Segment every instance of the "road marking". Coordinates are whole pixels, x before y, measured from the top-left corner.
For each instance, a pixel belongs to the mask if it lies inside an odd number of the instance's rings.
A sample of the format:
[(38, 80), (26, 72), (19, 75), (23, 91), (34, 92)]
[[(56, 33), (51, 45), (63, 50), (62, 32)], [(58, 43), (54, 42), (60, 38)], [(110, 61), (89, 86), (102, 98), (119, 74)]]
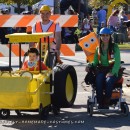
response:
[(66, 60), (71, 60), (69, 59), (73, 60), (72, 59), (79, 62), (80, 61), (82, 61), (86, 63), (85, 59), (78, 58), (70, 57), (61, 56), (60, 55), (61, 59)]

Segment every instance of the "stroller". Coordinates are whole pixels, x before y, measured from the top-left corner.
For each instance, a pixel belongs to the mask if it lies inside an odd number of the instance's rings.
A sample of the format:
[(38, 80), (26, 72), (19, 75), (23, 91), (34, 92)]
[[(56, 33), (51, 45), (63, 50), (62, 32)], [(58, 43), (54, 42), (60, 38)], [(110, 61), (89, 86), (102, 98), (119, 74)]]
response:
[[(126, 102), (125, 98), (122, 97), (122, 93), (123, 93), (122, 89), (123, 79), (122, 75), (124, 70), (126, 69), (122, 67), (120, 67), (119, 75), (119, 80), (116, 82), (115, 83), (113, 89), (111, 98), (108, 110), (110, 111), (111, 110), (115, 110), (120, 112), (125, 115), (123, 116), (128, 116), (129, 112), (129, 108)], [(104, 109), (99, 109), (98, 106), (99, 105), (97, 101), (96, 92), (96, 87), (95, 83), (96, 77), (96, 72), (98, 68), (91, 67), (89, 72), (87, 74), (84, 80), (86, 84), (92, 87), (92, 95), (90, 96), (88, 96), (87, 105), (87, 111), (90, 116), (92, 116), (95, 110), (101, 111)]]

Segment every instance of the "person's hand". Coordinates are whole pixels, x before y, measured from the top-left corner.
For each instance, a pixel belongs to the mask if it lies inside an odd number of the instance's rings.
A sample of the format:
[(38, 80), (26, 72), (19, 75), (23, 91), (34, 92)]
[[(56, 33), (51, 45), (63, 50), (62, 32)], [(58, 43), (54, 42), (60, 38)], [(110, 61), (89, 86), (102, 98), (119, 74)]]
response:
[(60, 50), (55, 49), (55, 51), (58, 57), (59, 55), (60, 57)]
[(60, 56), (57, 57), (57, 61), (59, 64), (63, 64), (63, 62), (60, 58)]
[(61, 59), (60, 58), (60, 50), (56, 50), (55, 48), (55, 52), (57, 56), (57, 61), (60, 65), (61, 64), (63, 63)]
[(113, 76), (113, 74), (109, 72), (108, 74), (107, 72), (106, 78), (112, 76)]

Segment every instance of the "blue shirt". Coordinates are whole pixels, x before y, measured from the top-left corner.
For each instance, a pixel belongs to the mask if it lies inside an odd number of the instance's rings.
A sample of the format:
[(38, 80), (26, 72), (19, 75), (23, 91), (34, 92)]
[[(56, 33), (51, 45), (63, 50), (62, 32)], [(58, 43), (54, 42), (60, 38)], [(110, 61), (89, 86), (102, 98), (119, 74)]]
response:
[(97, 15), (98, 17), (98, 23), (105, 22), (106, 22), (106, 11), (104, 9), (100, 9), (102, 10), (98, 11)]

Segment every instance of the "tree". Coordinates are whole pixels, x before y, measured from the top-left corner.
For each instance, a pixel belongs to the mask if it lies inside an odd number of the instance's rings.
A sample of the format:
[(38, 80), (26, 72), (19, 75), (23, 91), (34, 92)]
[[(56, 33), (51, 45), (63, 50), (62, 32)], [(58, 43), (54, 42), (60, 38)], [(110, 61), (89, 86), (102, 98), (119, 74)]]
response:
[(60, 3), (60, 8), (61, 14), (64, 14), (67, 9), (71, 6), (75, 12), (80, 13), (80, 12), (84, 13), (84, 17), (88, 16), (87, 15), (87, 11), (85, 6), (82, 2), (81, 4), (81, 0), (61, 0)]
[[(102, 5), (108, 5), (115, 0), (88, 0), (88, 3), (89, 5), (96, 8)], [(130, 0), (125, 0), (128, 4), (129, 2), (128, 1)], [(87, 1), (87, 0), (86, 0), (86, 1)]]
[(22, 13), (20, 11), (21, 4), (22, 5), (29, 5), (27, 6), (32, 5), (40, 1), (38, 0), (0, 0), (0, 3), (5, 3), (13, 6), (14, 3), (17, 4), (18, 10), (18, 14)]
[(114, 0), (89, 0), (89, 2), (88, 2), (90, 6), (98, 8), (96, 7), (98, 7), (102, 5), (107, 5), (112, 1)]

